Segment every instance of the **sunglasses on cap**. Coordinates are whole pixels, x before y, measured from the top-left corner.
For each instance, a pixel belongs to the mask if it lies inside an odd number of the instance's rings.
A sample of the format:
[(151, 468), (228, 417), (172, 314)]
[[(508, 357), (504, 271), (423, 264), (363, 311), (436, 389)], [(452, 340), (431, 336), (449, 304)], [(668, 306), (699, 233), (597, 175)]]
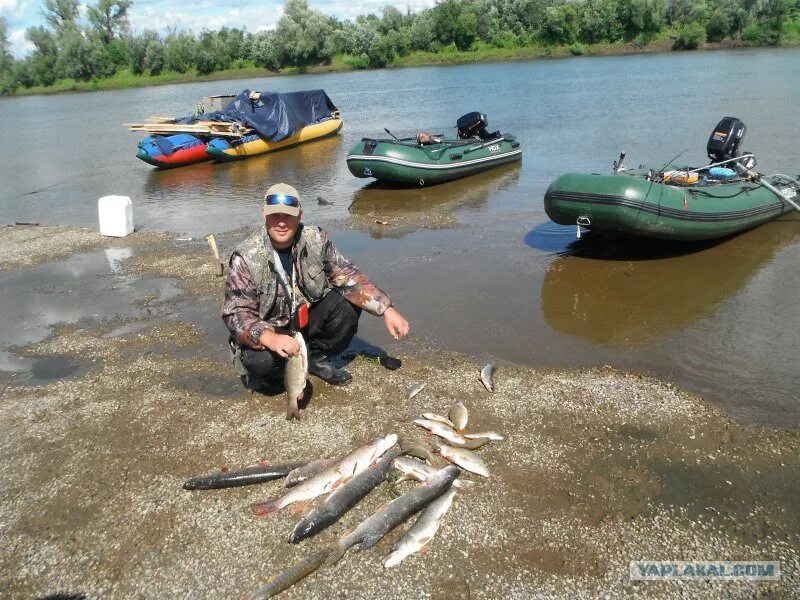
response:
[(289, 195), (279, 194), (271, 194), (266, 196), (265, 200), (265, 204), (269, 206), (282, 205), (293, 207), (299, 207), (300, 205), (298, 198)]

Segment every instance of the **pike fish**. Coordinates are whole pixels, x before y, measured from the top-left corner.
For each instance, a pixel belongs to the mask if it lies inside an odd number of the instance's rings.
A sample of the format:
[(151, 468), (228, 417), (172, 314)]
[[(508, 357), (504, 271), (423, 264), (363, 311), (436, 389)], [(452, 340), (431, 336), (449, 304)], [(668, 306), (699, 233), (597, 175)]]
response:
[(335, 463), (336, 459), (319, 459), (297, 467), (288, 474), (284, 482), (284, 487), (288, 489), (297, 485), (318, 474)]
[(465, 429), (468, 422), (468, 410), (461, 400), (457, 400), (451, 407), (449, 411), (448, 416), (456, 432), (461, 433)]
[(440, 437), (454, 444), (461, 445), (466, 443), (466, 439), (450, 427), (437, 421), (432, 421), (424, 419), (414, 419), (412, 422), (416, 425), (425, 429), (431, 433)]
[(454, 429), (456, 429), (452, 421), (446, 417), (433, 413), (426, 412), (421, 415), (424, 419), (432, 421), (436, 421), (444, 424)]
[(451, 506), (456, 493), (455, 489), (451, 488), (430, 504), (423, 510), (414, 524), (394, 546), (391, 552), (384, 561), (384, 567), (389, 568), (397, 565), (407, 557), (422, 550), (432, 540), (439, 528), (440, 522)]
[[(404, 456), (399, 456), (394, 461), (394, 467), (403, 474), (403, 479), (412, 479), (423, 482), (425, 481), (439, 470), (435, 467), (427, 464), (415, 459)], [(454, 481), (453, 486), (463, 489), (474, 485), (474, 481), (464, 480), (459, 478)]]
[(456, 448), (445, 445), (440, 445), (438, 451), (441, 455), (450, 462), (468, 471), (489, 478), (489, 472), (485, 462), (482, 458), (472, 451), (462, 448)]
[(389, 450), (383, 458), (374, 465), (339, 487), (328, 497), (323, 505), (313, 510), (295, 526), (289, 537), (290, 543), (297, 543), (322, 531), (337, 521), (375, 488), (386, 480), (393, 460), (400, 455), (400, 450)]
[(270, 465), (266, 463), (259, 464), (231, 471), (222, 471), (218, 473), (195, 477), (184, 482), (183, 489), (188, 490), (198, 490), (219, 489), (251, 485), (283, 478), (296, 469), (302, 466), (306, 463), (293, 463), (278, 465)]
[(291, 504), (299, 503), (300, 509), (304, 508), (310, 501), (317, 497), (328, 493), (344, 482), (364, 471), (377, 461), (383, 454), (397, 442), (397, 435), (393, 433), (382, 438), (378, 438), (352, 452), (315, 476), (292, 488), (281, 497), (264, 502), (253, 504), (252, 509), (255, 516), (264, 516), (272, 514)]
[(302, 399), (308, 376), (308, 358), (307, 349), (301, 332), (295, 332), (293, 336), (300, 346), (300, 350), (296, 355), (287, 357), (284, 377), (284, 381), (287, 397), (287, 409), (286, 416), (287, 420), (296, 419), (301, 420), (301, 412), (298, 406), (298, 400)]
[(496, 368), (493, 363), (489, 363), (482, 369), (480, 375), (480, 379), (483, 384), (489, 392), (494, 392), (495, 383), (494, 385), (493, 375)]
[(377, 512), (370, 516), (353, 530), (339, 539), (336, 549), (327, 560), (327, 564), (335, 564), (349, 548), (358, 545), (359, 550), (369, 549), (376, 544), (388, 533), (435, 500), (448, 490), (460, 473), (459, 468), (451, 465), (438, 471), (425, 482), (395, 499)]
[(279, 575), (269, 579), (267, 583), (250, 595), (250, 600), (263, 600), (274, 597), (303, 579), (318, 569), (326, 560), (335, 548), (335, 545), (317, 552), (297, 562), (291, 567)]

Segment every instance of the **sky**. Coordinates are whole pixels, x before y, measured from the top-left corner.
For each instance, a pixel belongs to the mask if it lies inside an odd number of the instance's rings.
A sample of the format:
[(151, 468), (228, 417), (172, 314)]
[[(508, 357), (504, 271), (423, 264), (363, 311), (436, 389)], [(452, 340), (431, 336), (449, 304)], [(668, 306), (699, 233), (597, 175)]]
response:
[[(191, 30), (198, 34), (202, 29), (217, 30), (224, 26), (246, 29), (251, 32), (274, 28), (283, 13), (283, 0), (197, 0), (193, 2), (182, 0), (134, 0), (129, 12), (129, 19), (134, 33), (151, 28), (163, 33), (168, 27), (175, 27), (179, 30)], [(8, 23), (8, 36), (12, 52), (17, 59), (31, 52), (32, 46), (25, 38), (26, 28), (46, 24), (42, 15), (43, 0), (0, 0), (0, 14)], [(309, 0), (309, 7), (342, 20), (353, 20), (359, 14), (379, 14), (384, 6), (392, 5), (403, 11), (409, 8), (414, 11), (434, 6), (435, 0), (406, 0), (402, 1), (382, 0)], [(82, 15), (86, 5), (82, 4)], [(91, 0), (87, 4), (95, 3)]]

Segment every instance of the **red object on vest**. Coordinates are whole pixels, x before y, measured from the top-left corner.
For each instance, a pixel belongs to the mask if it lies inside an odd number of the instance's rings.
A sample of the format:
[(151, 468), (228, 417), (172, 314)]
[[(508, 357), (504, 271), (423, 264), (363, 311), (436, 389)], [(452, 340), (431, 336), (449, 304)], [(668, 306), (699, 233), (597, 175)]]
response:
[(305, 328), (308, 324), (309, 320), (309, 312), (307, 304), (303, 304), (298, 307), (297, 312), (297, 323), (299, 328), (301, 329)]

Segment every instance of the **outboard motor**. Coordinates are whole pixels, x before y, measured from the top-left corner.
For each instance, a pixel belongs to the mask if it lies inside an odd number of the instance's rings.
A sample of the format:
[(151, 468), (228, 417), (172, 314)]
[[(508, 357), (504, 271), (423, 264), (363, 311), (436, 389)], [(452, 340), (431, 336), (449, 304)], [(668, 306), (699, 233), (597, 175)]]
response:
[(467, 139), (477, 137), (483, 140), (491, 139), (500, 136), (499, 131), (489, 133), (486, 129), (488, 124), (488, 120), (485, 114), (476, 111), (464, 115), (457, 120), (457, 127), (459, 139)]
[(724, 117), (717, 125), (714, 129), (707, 143), (707, 152), (710, 159), (715, 162), (721, 162), (739, 156), (739, 147), (747, 129), (745, 124), (740, 119), (733, 117)]

